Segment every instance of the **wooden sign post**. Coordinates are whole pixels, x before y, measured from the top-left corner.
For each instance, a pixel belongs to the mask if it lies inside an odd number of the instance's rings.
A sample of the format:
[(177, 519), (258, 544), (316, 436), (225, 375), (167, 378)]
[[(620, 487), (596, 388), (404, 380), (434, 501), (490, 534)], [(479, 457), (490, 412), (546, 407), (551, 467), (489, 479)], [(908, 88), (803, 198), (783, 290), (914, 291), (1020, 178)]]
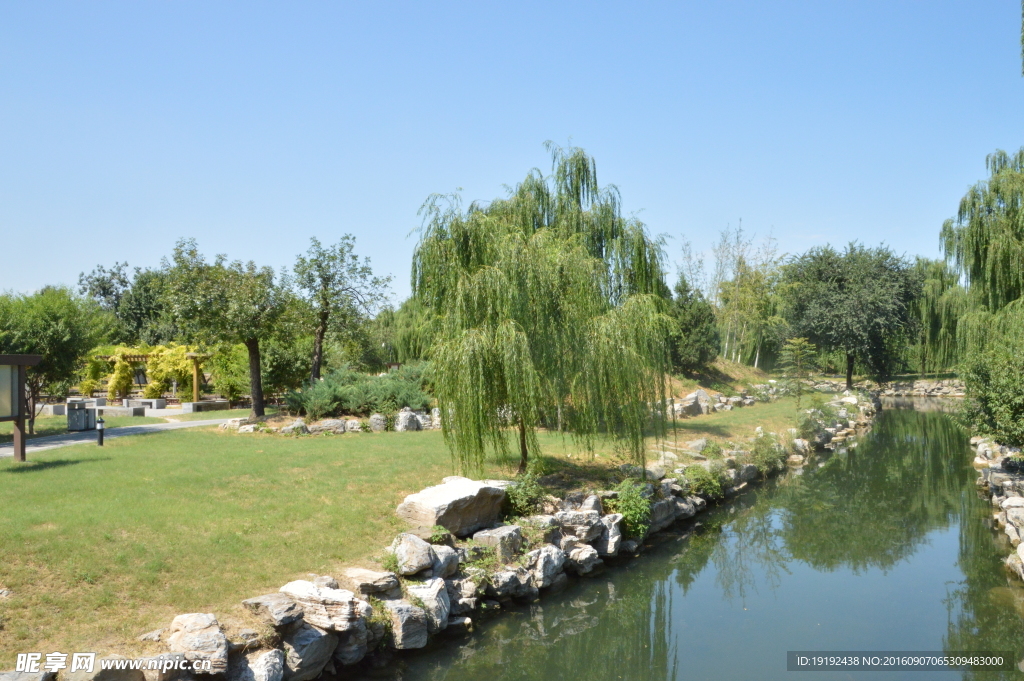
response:
[(0, 422), (13, 421), (14, 425), (13, 441), (15, 461), (24, 462), (26, 458), (26, 443), (25, 420), (28, 415), (28, 408), (25, 392), (27, 366), (37, 366), (43, 358), (38, 355), (0, 355)]

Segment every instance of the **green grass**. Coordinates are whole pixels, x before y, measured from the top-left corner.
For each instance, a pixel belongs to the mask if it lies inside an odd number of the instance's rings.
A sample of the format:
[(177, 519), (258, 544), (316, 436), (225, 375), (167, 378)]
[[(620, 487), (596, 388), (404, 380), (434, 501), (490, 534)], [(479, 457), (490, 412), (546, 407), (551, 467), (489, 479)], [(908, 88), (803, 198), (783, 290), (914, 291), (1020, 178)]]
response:
[[(37, 418), (35, 424), (35, 433), (28, 438), (67, 434), (67, 416), (49, 416)], [(112, 416), (104, 418), (105, 428), (110, 429), (125, 426), (131, 426), (166, 422), (164, 418), (148, 417)], [(13, 422), (0, 422), (0, 443), (12, 442), (13, 437)]]
[[(713, 413), (699, 417), (676, 419), (674, 426), (670, 421), (668, 434), (666, 441), (673, 444), (684, 444), (688, 441), (700, 438), (708, 438), (722, 444), (728, 441), (739, 443), (754, 436), (756, 427), (761, 426), (765, 432), (775, 432), (781, 434), (794, 425), (797, 413), (795, 398), (783, 398), (777, 401), (768, 403), (758, 403), (753, 407), (744, 407), (722, 412)], [(811, 396), (805, 394), (802, 407), (806, 408), (811, 406)]]
[[(130, 655), (159, 650), (134, 641), (139, 634), (168, 624), (176, 614), (212, 611), (230, 632), (258, 626), (239, 604), (242, 599), (277, 590), (283, 584), (311, 573), (332, 574), (345, 565), (370, 565), (403, 526), (393, 512), (404, 497), (454, 472), (440, 431), (291, 437), (266, 434), (248, 435), (203, 428), (112, 439), (101, 449), (86, 445), (39, 452), (24, 464), (0, 459), (0, 588), (12, 589), (14, 596), (0, 602), (0, 669), (13, 664), (17, 651), (86, 650)], [(738, 439), (752, 435), (756, 424), (791, 423), (794, 407), (788, 400), (677, 422), (679, 441), (703, 436)], [(592, 457), (558, 434), (539, 433), (543, 467), (577, 474), (579, 486), (603, 487), (622, 458), (612, 445), (600, 446)], [(488, 464), (482, 474), (488, 477), (511, 477), (516, 461)]]

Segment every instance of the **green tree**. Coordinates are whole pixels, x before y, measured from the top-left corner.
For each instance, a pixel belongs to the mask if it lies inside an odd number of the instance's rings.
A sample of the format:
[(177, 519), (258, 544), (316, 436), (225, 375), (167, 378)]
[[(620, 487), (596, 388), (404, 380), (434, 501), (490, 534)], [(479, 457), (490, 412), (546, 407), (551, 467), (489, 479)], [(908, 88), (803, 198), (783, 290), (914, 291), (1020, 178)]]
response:
[(807, 375), (817, 349), (805, 338), (789, 338), (783, 346), (780, 355), (781, 365), (791, 371), (796, 381), (797, 409), (800, 410), (801, 397), (803, 390), (803, 381)]
[(361, 314), (369, 314), (384, 301), (392, 277), (374, 277), (368, 258), (361, 259), (354, 253), (355, 239), (352, 235), (344, 235), (335, 246), (324, 248), (316, 238), (311, 239), (311, 245), (306, 254), (298, 256), (294, 270), (296, 284), (308, 302), (315, 316), (311, 379), (320, 379), (323, 360), (324, 339), (332, 324), (344, 326), (347, 320), (358, 319)]
[(692, 289), (684, 274), (680, 273), (668, 313), (672, 320), (672, 328), (670, 345), (673, 369), (680, 372), (696, 372), (708, 366), (718, 354), (719, 338), (714, 309), (699, 291)]
[(291, 300), (287, 281), (279, 281), (271, 267), (258, 267), (254, 262), (228, 261), (220, 254), (212, 262), (207, 262), (193, 239), (183, 239), (176, 244), (171, 260), (164, 263), (168, 278), (167, 299), (177, 324), (189, 338), (201, 343), (241, 343), (247, 348), (249, 379), (253, 415), (262, 417), (265, 413), (260, 343), (276, 332), (276, 324), (285, 312)]
[(34, 424), (37, 403), (44, 392), (54, 395), (66, 395), (69, 389), (76, 381), (79, 368), (88, 351), (102, 341), (106, 330), (97, 305), (91, 301), (77, 296), (67, 288), (47, 287), (34, 294), (0, 296), (0, 354), (38, 354), (43, 358), (40, 364), (27, 370), (27, 386), (31, 408), (29, 424), (30, 432), (34, 433)]
[(911, 264), (885, 247), (868, 248), (853, 242), (842, 253), (829, 246), (815, 248), (789, 262), (785, 268), (787, 318), (793, 330), (826, 351), (841, 350), (846, 356), (846, 386), (852, 390), (855, 361), (861, 361), (878, 380), (885, 380), (894, 369), (901, 345), (913, 334), (915, 327), (914, 304), (921, 292), (921, 280)]
[(564, 150), (548, 144), (553, 156), (553, 176), (532, 172), (504, 198), (462, 211), (454, 199), (446, 209), (438, 196), (425, 204), (426, 218), (413, 259), (413, 293), (436, 315), (437, 333), (430, 354), (444, 434), (460, 467), (480, 466), (488, 449), (508, 455), (508, 426), (518, 429), (520, 471), (525, 471), (529, 451), (538, 449), (535, 429), (545, 419), (553, 419), (588, 445), (599, 432), (615, 436), (636, 459), (643, 460), (643, 433), (651, 421), (650, 406), (664, 401), (670, 321), (664, 311), (662, 256), (659, 243), (651, 239), (640, 221), (621, 217), (617, 190), (598, 186), (595, 162), (577, 147)]
[(158, 345), (174, 340), (179, 334), (168, 316), (165, 301), (166, 273), (158, 270), (135, 268), (134, 273), (130, 278), (127, 270), (128, 263), (115, 263), (109, 270), (99, 265), (90, 274), (81, 273), (79, 277), (79, 292), (95, 300), (102, 309), (115, 317), (117, 323), (111, 334), (111, 342), (132, 346), (141, 344)]

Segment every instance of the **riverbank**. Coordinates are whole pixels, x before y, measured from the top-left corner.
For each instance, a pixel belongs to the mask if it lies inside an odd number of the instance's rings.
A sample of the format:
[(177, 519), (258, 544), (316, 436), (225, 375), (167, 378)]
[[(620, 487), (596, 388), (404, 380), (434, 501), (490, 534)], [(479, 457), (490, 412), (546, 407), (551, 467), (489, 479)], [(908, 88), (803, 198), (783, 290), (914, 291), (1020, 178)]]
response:
[(1021, 453), (1020, 448), (1001, 445), (988, 438), (977, 436), (971, 438), (970, 442), (974, 455), (973, 465), (979, 469), (978, 485), (988, 496), (993, 507), (991, 526), (1006, 536), (1010, 551), (1004, 561), (1008, 571), (1024, 582), (1024, 485), (1024, 469), (1015, 460)]
[(558, 592), (571, 581), (599, 574), (604, 566), (634, 559), (664, 530), (681, 521), (689, 521), (710, 506), (741, 493), (758, 480), (814, 458), (815, 448), (852, 448), (879, 408), (877, 397), (844, 396), (815, 413), (818, 418), (784, 434), (757, 433), (748, 450), (726, 450), (717, 462), (691, 449), (686, 464), (677, 452), (665, 451), (643, 471), (623, 466), (620, 473), (640, 477), (639, 484), (626, 481), (614, 488), (538, 498), (534, 515), (511, 517), (500, 523), (503, 502), (523, 494), (515, 482), (447, 477), (442, 484), (407, 497), (398, 513), (418, 527), (398, 535), (382, 555), (380, 569), (342, 569), (332, 576), (315, 575), (288, 583), (278, 591), (245, 601), (263, 627), (238, 633), (238, 640), (228, 640), (213, 614), (192, 613), (176, 617), (169, 627), (146, 636), (167, 646), (163, 655), (208, 659), (233, 675), (238, 670), (273, 670), (256, 676), (257, 681), (308, 680), (325, 673), (346, 676), (345, 670), (384, 664), (403, 651), (422, 649), (432, 637), (468, 632), (475, 621)]

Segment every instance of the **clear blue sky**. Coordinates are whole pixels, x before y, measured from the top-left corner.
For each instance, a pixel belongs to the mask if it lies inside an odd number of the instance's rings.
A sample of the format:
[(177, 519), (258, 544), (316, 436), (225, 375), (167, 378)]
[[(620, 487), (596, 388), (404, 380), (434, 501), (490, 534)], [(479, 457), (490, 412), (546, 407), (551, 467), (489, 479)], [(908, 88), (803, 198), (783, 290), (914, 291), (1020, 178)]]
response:
[(985, 176), (985, 154), (1024, 145), (1018, 0), (940, 1), (581, 3), (432, 3), (28, 2), (2, 0), (0, 15), (0, 290), (30, 291), (47, 284), (75, 284), (79, 272), (118, 261), (154, 267), (180, 237), (196, 237), (203, 252), (288, 267), (313, 235), (328, 243), (349, 232), (379, 271), (394, 274), (396, 298), (406, 296), (419, 207), (430, 193), (462, 189), (466, 200), (495, 198), (532, 168), (551, 169), (543, 141), (574, 142), (596, 157), (600, 182), (619, 185), (627, 212), (636, 212), (654, 233), (667, 234), (669, 258), (677, 261), (681, 238), (705, 251), (728, 223), (762, 235), (772, 230), (782, 250), (793, 253), (821, 243), (884, 242), (900, 252), (938, 257), (938, 231), (969, 185)]

